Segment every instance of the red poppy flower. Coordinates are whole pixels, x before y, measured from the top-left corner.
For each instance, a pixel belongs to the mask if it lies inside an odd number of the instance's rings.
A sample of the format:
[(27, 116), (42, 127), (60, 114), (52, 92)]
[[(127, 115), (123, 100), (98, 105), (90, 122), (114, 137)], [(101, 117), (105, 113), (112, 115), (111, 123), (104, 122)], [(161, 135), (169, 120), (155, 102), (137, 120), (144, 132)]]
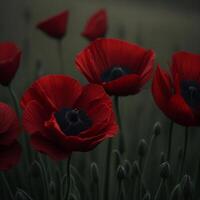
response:
[(154, 52), (151, 50), (147, 50), (137, 45), (116, 39), (98, 39), (93, 42), (80, 53), (76, 58), (76, 65), (78, 69), (83, 73), (89, 82), (94, 83), (101, 84), (107, 92), (111, 95), (125, 96), (138, 93), (140, 90), (149, 79), (151, 75), (153, 70)]
[(100, 37), (105, 37), (106, 33), (107, 33), (108, 25), (107, 13), (105, 9), (102, 9), (98, 11), (93, 15), (91, 17), (86, 24), (86, 25), (83, 32), (80, 34), (85, 37), (90, 41), (92, 41)]
[(23, 117), (23, 124), (25, 128), (31, 135), (31, 143), (34, 149), (41, 152), (49, 155), (53, 160), (60, 160), (66, 158), (72, 151), (89, 151), (106, 138), (113, 137), (117, 132), (117, 128), (110, 98), (107, 96), (102, 87), (92, 84), (81, 86), (79, 82), (70, 77), (61, 75), (48, 75), (50, 76), (45, 76), (35, 82), (25, 93), (21, 101), (21, 105), (24, 110)]
[(19, 66), (20, 62), (21, 54), (21, 50), (13, 43), (7, 42), (3, 42), (5, 43), (0, 43), (0, 84), (5, 85), (3, 86), (8, 86), (14, 77)]
[(45, 33), (49, 36), (53, 38), (60, 39), (62, 39), (64, 36), (66, 32), (68, 20), (69, 14), (70, 13), (66, 10), (62, 12), (43, 21), (38, 23), (37, 28), (44, 32)]
[(17, 141), (20, 132), (19, 123), (16, 114), (13, 109), (12, 109), (7, 105), (1, 102), (0, 103), (0, 170), (5, 170), (9, 169), (17, 164), (20, 158), (21, 153), (21, 149), (19, 144)]
[(186, 52), (178, 52), (173, 55), (172, 60), (171, 69), (172, 79), (166, 71), (162, 69), (158, 66), (153, 80), (152, 89), (152, 93), (155, 101), (158, 106), (166, 115), (168, 117), (174, 121), (184, 126), (195, 126), (200, 125), (200, 67), (199, 69), (200, 63), (200, 55), (190, 53)]

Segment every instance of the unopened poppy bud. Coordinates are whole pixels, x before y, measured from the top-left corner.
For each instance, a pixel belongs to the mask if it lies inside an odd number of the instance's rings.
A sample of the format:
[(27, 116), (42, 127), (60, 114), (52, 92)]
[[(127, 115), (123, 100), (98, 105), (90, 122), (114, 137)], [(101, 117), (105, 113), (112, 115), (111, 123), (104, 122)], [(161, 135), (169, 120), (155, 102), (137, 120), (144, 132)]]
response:
[(39, 162), (38, 161), (34, 161), (31, 165), (31, 167), (30, 172), (32, 177), (36, 178), (40, 177), (41, 173), (41, 166)]
[(54, 196), (56, 192), (56, 186), (54, 181), (52, 180), (51, 179), (49, 186), (49, 191), (52, 196)]
[(131, 164), (128, 160), (125, 160), (124, 163), (124, 167), (126, 171), (127, 175), (130, 175), (132, 170), (131, 167), (132, 169)]
[(181, 182), (181, 186), (184, 198), (186, 199), (190, 199), (192, 197), (193, 189), (193, 185), (191, 179), (189, 175), (185, 175), (182, 179)]
[(165, 162), (165, 156), (164, 152), (161, 152), (160, 157), (160, 162), (161, 164)]
[(121, 161), (121, 154), (120, 153), (117, 149), (113, 151), (113, 153), (115, 157), (116, 166), (118, 167), (120, 165)]
[(143, 200), (151, 200), (151, 196), (149, 192), (148, 192), (144, 195)]
[(170, 200), (180, 200), (181, 196), (181, 188), (179, 183), (178, 185), (176, 185), (172, 191), (170, 196)]
[(161, 164), (160, 167), (160, 177), (164, 179), (168, 178), (170, 174), (170, 166), (168, 162), (165, 162)]
[(142, 157), (144, 157), (146, 154), (148, 147), (147, 143), (146, 142), (143, 138), (142, 140), (140, 140), (138, 147), (138, 155)]
[(155, 123), (153, 129), (153, 134), (156, 136), (160, 135), (161, 131), (161, 125), (159, 121)]
[(94, 161), (91, 165), (91, 177), (93, 182), (98, 183), (99, 181), (99, 170), (97, 165)]
[(125, 168), (121, 165), (120, 164), (117, 170), (117, 176), (118, 180), (122, 180), (126, 178), (126, 173)]
[(132, 176), (138, 176), (140, 174), (140, 170), (138, 161), (134, 161), (132, 168)]

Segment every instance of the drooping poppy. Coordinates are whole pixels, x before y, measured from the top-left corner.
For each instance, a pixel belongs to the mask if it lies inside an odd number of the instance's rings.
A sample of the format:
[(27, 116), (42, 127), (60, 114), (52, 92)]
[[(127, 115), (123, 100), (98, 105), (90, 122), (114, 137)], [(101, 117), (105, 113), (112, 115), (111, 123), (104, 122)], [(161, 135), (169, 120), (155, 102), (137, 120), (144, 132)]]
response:
[(187, 52), (182, 51), (175, 53), (172, 57), (172, 62), (170, 68), (171, 75), (159, 66), (156, 71), (153, 79), (152, 88), (152, 93), (155, 101), (158, 106), (164, 113), (168, 117), (175, 122), (184, 126), (196, 126), (200, 125), (200, 64), (200, 55), (194, 54)]
[(19, 120), (18, 122), (17, 116), (15, 112), (11, 107), (4, 103), (0, 102), (0, 170), (7, 170), (11, 168), (16, 165), (19, 161), (21, 153), (21, 149), (19, 144), (17, 141), (18, 138), (20, 133)]
[(14, 77), (18, 69), (20, 64), (21, 52), (21, 51), (14, 43), (10, 42), (4, 42), (0, 43), (0, 84), (4, 85), (2, 86), (7, 86), (10, 84)]
[(108, 24), (107, 13), (105, 9), (101, 9), (96, 12), (90, 17), (85, 26), (84, 30), (81, 34), (82, 36), (86, 38), (90, 41), (92, 41), (96, 39), (101, 37), (105, 37), (108, 29)]
[(76, 65), (79, 71), (86, 77), (89, 82), (98, 84), (102, 85), (109, 95), (125, 96), (138, 93), (140, 90), (150, 78), (153, 70), (153, 64), (155, 56), (153, 50), (147, 50), (135, 44), (128, 43), (128, 42), (116, 39), (109, 39), (101, 38), (103, 39), (98, 39), (93, 42), (76, 56)]
[(49, 36), (56, 39), (62, 39), (65, 35), (67, 30), (67, 26), (69, 15), (69, 11), (66, 10), (54, 16), (49, 17), (49, 18), (42, 21), (37, 24), (37, 28), (44, 32), (45, 33)]
[(21, 106), (24, 110), (23, 115), (23, 123), (24, 127), (31, 136), (31, 143), (34, 149), (45, 154), (48, 154), (53, 160), (61, 160), (65, 158), (74, 151), (80, 151), (82, 152), (91, 150), (98, 144), (107, 138), (115, 136), (117, 132), (118, 128), (112, 108), (112, 104), (110, 99), (104, 91), (102, 87), (94, 84), (83, 86), (76, 80), (68, 76), (60, 75), (49, 75), (41, 78), (34, 83), (24, 94), (21, 101)]

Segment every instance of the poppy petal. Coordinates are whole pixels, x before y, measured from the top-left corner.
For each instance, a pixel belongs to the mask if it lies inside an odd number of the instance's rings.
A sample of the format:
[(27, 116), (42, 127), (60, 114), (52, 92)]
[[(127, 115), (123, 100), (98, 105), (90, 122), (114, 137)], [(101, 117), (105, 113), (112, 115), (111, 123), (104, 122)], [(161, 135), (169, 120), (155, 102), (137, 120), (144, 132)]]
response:
[(139, 92), (140, 90), (140, 76), (135, 74), (130, 74), (132, 75), (127, 75), (113, 81), (107, 82), (108, 83), (103, 83), (102, 85), (106, 91), (109, 95), (126, 96), (131, 94), (135, 94)]
[(182, 80), (192, 80), (200, 82), (200, 72), (199, 68), (200, 64), (200, 54), (193, 54), (188, 52), (182, 51), (175, 53), (172, 57), (172, 62), (171, 69), (173, 77), (174, 79), (177, 73), (178, 74), (181, 81)]
[(55, 111), (62, 109), (60, 108), (68, 107), (72, 107), (74, 103), (81, 94), (82, 90), (80, 83), (76, 80), (68, 76), (60, 75), (48, 75), (41, 78), (34, 83), (25, 93), (22, 98), (21, 103), (22, 108), (24, 108), (30, 101), (35, 100), (39, 102), (42, 105), (50, 109), (50, 108)]
[(69, 11), (66, 10), (62, 12), (43, 21), (39, 23), (38, 22), (37, 28), (39, 29), (48, 35), (54, 38), (60, 39), (63, 38), (66, 32), (68, 20), (69, 15)]

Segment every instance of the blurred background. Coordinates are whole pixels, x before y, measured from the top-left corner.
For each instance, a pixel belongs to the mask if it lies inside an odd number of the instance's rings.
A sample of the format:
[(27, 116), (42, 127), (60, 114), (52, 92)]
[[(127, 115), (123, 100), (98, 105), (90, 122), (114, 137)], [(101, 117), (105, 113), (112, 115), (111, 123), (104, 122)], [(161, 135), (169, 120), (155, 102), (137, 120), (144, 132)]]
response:
[[(20, 98), (24, 90), (34, 81), (37, 76), (38, 66), (41, 66), (39, 71), (40, 75), (47, 74), (59, 73), (59, 59), (56, 41), (48, 37), (34, 27), (39, 21), (66, 9), (70, 10), (70, 15), (67, 34), (63, 41), (63, 45), (65, 65), (65, 73), (73, 76), (78, 79), (83, 83), (87, 83), (84, 77), (75, 69), (74, 60), (77, 53), (89, 43), (80, 35), (89, 17), (97, 10), (104, 7), (108, 12), (109, 26), (108, 37), (120, 38), (132, 42), (137, 43), (146, 48), (151, 48), (155, 50), (157, 56), (156, 63), (160, 63), (162, 67), (167, 68), (170, 62), (171, 56), (174, 51), (183, 50), (190, 51), (194, 53), (200, 53), (200, 26), (198, 25), (200, 20), (200, 0), (194, 0), (111, 0), (6, 0), (0, 0), (0, 41), (15, 41), (23, 50), (23, 58), (20, 69), (18, 71), (13, 84), (19, 98)], [(162, 132), (154, 145), (154, 155), (151, 160), (152, 164), (150, 170), (149, 182), (153, 179), (156, 184), (148, 185), (153, 192), (159, 181), (159, 176), (158, 172), (160, 155), (161, 152), (166, 152), (167, 142), (167, 136), (170, 122), (159, 110), (153, 101), (150, 90), (150, 82), (139, 95), (131, 96), (120, 99), (120, 109), (122, 117), (122, 124), (125, 136), (126, 148), (126, 152), (125, 157), (132, 162), (137, 158), (137, 145), (140, 139), (144, 138), (148, 143), (152, 134), (152, 127), (156, 121), (160, 121), (162, 125)], [(104, 171), (105, 159), (105, 151), (106, 143), (99, 145), (92, 153), (77, 153), (73, 159), (74, 165), (81, 169), (83, 175), (87, 180), (90, 162), (87, 162), (89, 159), (98, 163), (101, 171)], [(196, 169), (196, 165), (200, 156), (199, 146), (200, 138), (198, 128), (190, 128), (190, 142), (187, 158), (188, 172), (194, 179)], [(177, 160), (178, 150), (183, 144), (183, 139), (184, 127), (175, 124), (173, 135), (173, 160)], [(12, 104), (9, 94), (6, 88), (0, 86), (0, 100), (7, 103)]]

